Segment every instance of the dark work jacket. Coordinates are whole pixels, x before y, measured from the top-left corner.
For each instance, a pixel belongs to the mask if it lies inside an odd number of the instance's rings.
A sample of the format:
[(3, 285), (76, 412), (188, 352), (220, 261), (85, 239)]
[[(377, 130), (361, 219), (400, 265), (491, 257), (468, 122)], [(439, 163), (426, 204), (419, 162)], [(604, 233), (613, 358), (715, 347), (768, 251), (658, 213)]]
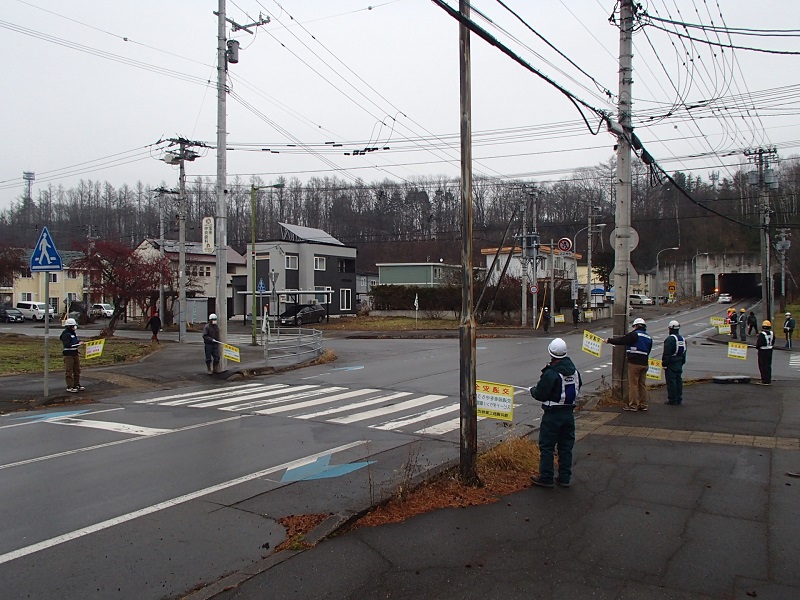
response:
[[(610, 338), (608, 343), (615, 345), (624, 345), (628, 348), (636, 346), (639, 341), (639, 331), (647, 335), (646, 329), (636, 329), (622, 336), (615, 338)], [(626, 355), (629, 363), (648, 366), (649, 350), (647, 354), (633, 354), (626, 351)]]
[(205, 344), (213, 344), (217, 341), (219, 341), (220, 336), (220, 332), (218, 324), (207, 323), (203, 330), (202, 335)]
[[(543, 403), (543, 409), (547, 411), (552, 410), (572, 410), (575, 406), (582, 382), (580, 375), (570, 357), (565, 357), (561, 359), (554, 359), (543, 369), (539, 382), (530, 391), (533, 398)], [(577, 376), (577, 385), (574, 390), (574, 394), (570, 395), (564, 393), (562, 376)]]
[(60, 339), (63, 346), (62, 355), (77, 355), (79, 347), (79, 340), (75, 330), (71, 327), (66, 327), (60, 335)]

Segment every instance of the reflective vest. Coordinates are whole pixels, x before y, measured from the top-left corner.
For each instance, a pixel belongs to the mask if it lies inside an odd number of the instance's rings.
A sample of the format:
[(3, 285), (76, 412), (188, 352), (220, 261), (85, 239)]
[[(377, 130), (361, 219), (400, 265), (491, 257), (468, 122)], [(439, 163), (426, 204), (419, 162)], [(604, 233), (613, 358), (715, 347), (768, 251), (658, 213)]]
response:
[(573, 406), (575, 405), (580, 392), (580, 377), (577, 370), (571, 375), (564, 375), (559, 373), (561, 380), (561, 393), (558, 402), (548, 401), (543, 403), (543, 407), (549, 407), (562, 405)]
[(773, 331), (763, 331), (762, 329), (761, 335), (763, 335), (765, 340), (765, 344), (757, 349), (759, 350), (772, 350), (774, 341), (775, 335)]
[(642, 355), (646, 357), (649, 356), (652, 346), (652, 338), (644, 331), (636, 330), (638, 338), (635, 346), (627, 346), (626, 351), (629, 354), (633, 354)]
[(685, 340), (681, 335), (677, 334), (672, 334), (669, 336), (675, 338), (676, 342), (676, 349), (672, 356), (682, 356), (686, 351), (686, 344)]

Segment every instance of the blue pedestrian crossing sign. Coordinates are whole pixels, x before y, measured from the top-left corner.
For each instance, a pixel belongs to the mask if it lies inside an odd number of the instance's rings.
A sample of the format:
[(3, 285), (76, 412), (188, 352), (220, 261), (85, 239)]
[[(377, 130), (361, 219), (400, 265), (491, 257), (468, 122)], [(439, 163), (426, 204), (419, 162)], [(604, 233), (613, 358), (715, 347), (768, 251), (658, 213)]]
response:
[(266, 292), (266, 287), (263, 278), (260, 278), (258, 284), (257, 289), (257, 293), (262, 294)]
[(53, 271), (59, 271), (63, 270), (62, 260), (58, 252), (47, 228), (48, 227), (44, 227), (32, 254), (30, 261), (30, 269), (32, 272)]

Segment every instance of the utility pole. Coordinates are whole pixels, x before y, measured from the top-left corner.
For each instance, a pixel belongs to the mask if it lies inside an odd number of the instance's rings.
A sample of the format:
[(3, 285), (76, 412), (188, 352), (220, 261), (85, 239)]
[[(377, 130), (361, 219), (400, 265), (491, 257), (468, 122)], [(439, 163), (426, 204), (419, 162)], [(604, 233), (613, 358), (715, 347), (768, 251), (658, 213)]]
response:
[[(471, 54), (469, 29), (462, 22), (459, 26), (460, 107), (461, 175), (461, 224), (462, 304), (460, 328), (460, 477), (465, 484), (475, 485), (479, 483), (477, 472), (477, 405), (476, 382), (476, 325), (474, 316), (473, 293), (473, 254), (472, 249), (473, 221), (471, 128)], [(463, 19), (470, 20), (470, 5), (468, 0), (459, 0), (459, 9)]]
[(791, 246), (791, 242), (788, 238), (790, 235), (790, 230), (787, 228), (781, 228), (777, 230), (779, 238), (775, 246), (780, 253), (781, 259), (781, 310), (782, 312), (786, 310), (787, 301), (786, 284), (786, 253)]
[(527, 299), (528, 289), (527, 276), (528, 240), (526, 218), (526, 207), (524, 201), (521, 209), (522, 229), (520, 262), (521, 268), (521, 326), (524, 328), (527, 324)]
[(533, 315), (532, 324), (532, 329), (535, 331), (537, 327), (538, 303), (538, 252), (540, 246), (538, 232), (538, 199), (534, 196), (532, 206), (533, 218), (532, 220), (533, 232), (531, 236), (533, 242), (529, 251), (532, 251), (532, 285), (537, 291), (533, 293), (532, 306)]
[(775, 147), (751, 149), (743, 153), (756, 162), (757, 170), (748, 174), (748, 184), (758, 186), (759, 200), (759, 206), (761, 213), (761, 229), (760, 233), (761, 241), (762, 291), (762, 296), (765, 312), (765, 320), (773, 321), (773, 286), (770, 261), (771, 257), (770, 224), (771, 209), (770, 207), (769, 190), (778, 188), (778, 182), (769, 166), (770, 156), (778, 155)]
[[(620, 0), (620, 12), (619, 25), (620, 29), (618, 122), (612, 130), (617, 136), (617, 180), (616, 184), (617, 198), (615, 211), (616, 236), (614, 241), (615, 251), (614, 285), (615, 293), (613, 308), (613, 333), (615, 337), (623, 335), (627, 332), (629, 268), (630, 264), (631, 208), (631, 148), (630, 141), (632, 133), (632, 35), (634, 19), (634, 7), (633, 0)], [(625, 367), (625, 347), (614, 345), (612, 363), (612, 388), (615, 395), (620, 398), (624, 397)]]
[[(251, 24), (241, 25), (226, 17), (226, 0), (218, 0), (218, 10), (214, 14), (218, 17), (217, 74), (218, 109), (217, 114), (217, 161), (216, 184), (217, 205), (216, 226), (217, 245), (216, 254), (217, 295), (216, 306), (221, 342), (227, 342), (227, 326), (228, 322), (227, 305), (227, 238), (226, 165), (227, 127), (226, 111), (227, 89), (226, 80), (228, 63), (237, 64), (239, 59), (239, 42), (235, 40), (227, 40), (226, 22), (232, 24), (232, 31), (244, 30), (254, 36), (250, 28), (270, 23), (269, 17), (263, 18), (259, 14), (259, 20)], [(226, 367), (226, 358), (221, 356), (220, 369), (224, 371)]]
[(550, 313), (551, 319), (554, 319), (555, 310), (554, 295), (555, 289), (554, 285), (555, 265), (555, 258), (554, 241), (551, 237), (550, 244)]

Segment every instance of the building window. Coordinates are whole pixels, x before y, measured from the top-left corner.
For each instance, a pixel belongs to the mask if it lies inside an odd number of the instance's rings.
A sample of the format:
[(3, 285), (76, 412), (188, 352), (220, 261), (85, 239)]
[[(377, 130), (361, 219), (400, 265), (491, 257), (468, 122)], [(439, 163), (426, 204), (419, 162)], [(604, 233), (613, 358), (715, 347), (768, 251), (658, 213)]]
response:
[(78, 279), (79, 277), (79, 273), (78, 271), (73, 269), (69, 269), (68, 271), (67, 269), (67, 278), (70, 279)]
[(442, 279), (442, 268), (440, 267), (434, 267), (433, 270), (433, 278), (436, 280)]
[(297, 255), (285, 255), (285, 268), (288, 270), (299, 270), (299, 260)]
[(322, 257), (314, 256), (314, 271), (326, 271), (326, 257)]
[[(329, 303), (331, 299), (330, 295), (326, 294), (318, 294), (315, 296), (317, 303), (321, 304), (325, 303)], [(326, 291), (331, 292), (332, 288), (329, 286), (315, 286), (315, 291)]]
[(58, 273), (56, 272), (49, 272), (48, 275), (50, 283), (58, 283)]
[(210, 266), (206, 266), (205, 271), (205, 276), (207, 277), (211, 277), (211, 268)]
[(340, 311), (352, 311), (351, 300), (352, 290), (348, 288), (340, 289)]
[(25, 278), (32, 278), (32, 273), (29, 268), (26, 268), (21, 272), (20, 277)]
[(70, 302), (75, 302), (79, 300), (79, 297), (77, 293), (69, 292), (67, 295)]
[(375, 286), (378, 285), (378, 280), (376, 279), (371, 279), (369, 282), (369, 289), (370, 289)]
[(367, 285), (367, 278), (365, 277), (359, 277), (359, 287), (363, 289), (366, 289)]
[(28, 302), (33, 300), (32, 297), (32, 293), (30, 292), (21, 292), (20, 295), (20, 301), (24, 302)]

